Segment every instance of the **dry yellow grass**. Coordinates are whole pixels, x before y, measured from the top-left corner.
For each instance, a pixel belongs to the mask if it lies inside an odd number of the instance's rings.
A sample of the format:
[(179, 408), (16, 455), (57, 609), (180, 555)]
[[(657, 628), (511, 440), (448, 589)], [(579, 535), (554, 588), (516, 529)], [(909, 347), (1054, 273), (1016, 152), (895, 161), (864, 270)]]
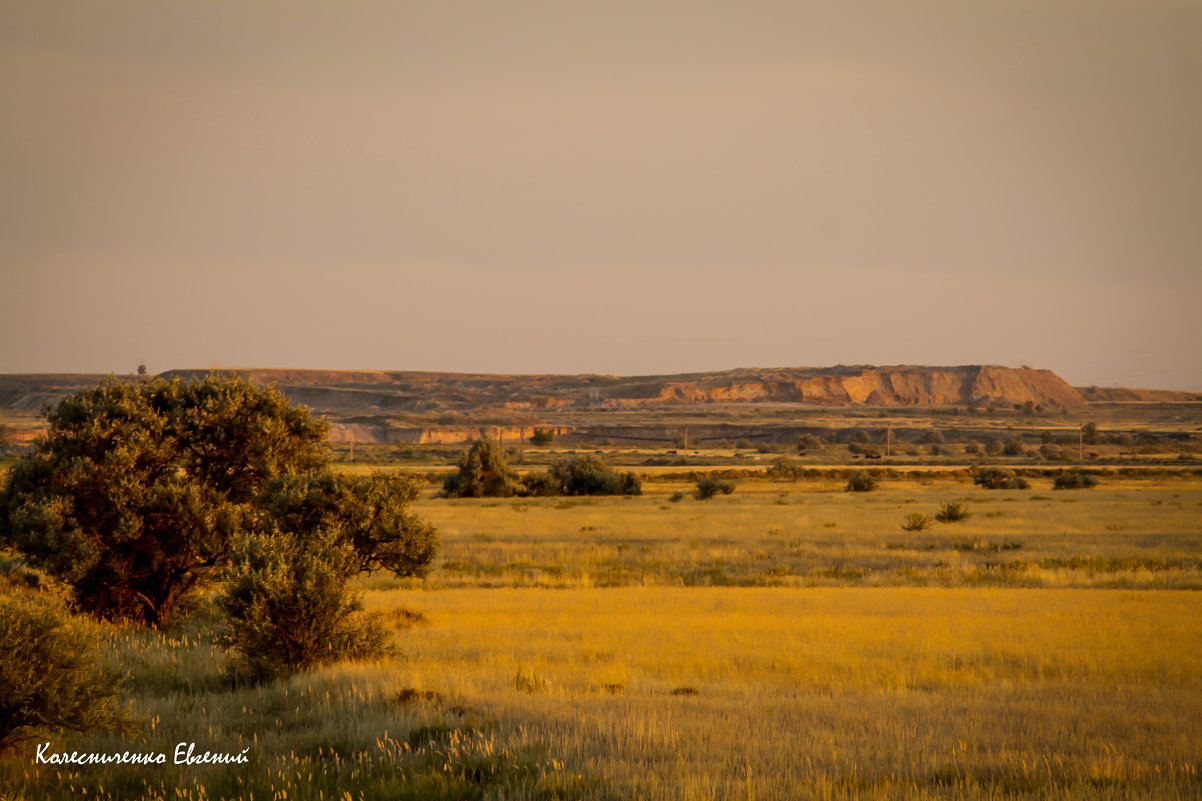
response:
[[(644, 495), (635, 498), (423, 500), (416, 510), (440, 528), (443, 544), (436, 570), (426, 586), (530, 586), (729, 585), (808, 586), (829, 584), (1052, 587), (1075, 586), (1202, 588), (1202, 490), (1196, 480), (1108, 479), (1093, 490), (1052, 491), (1049, 480), (1037, 480), (1029, 491), (990, 491), (974, 487), (967, 480), (887, 481), (874, 493), (847, 493), (838, 481), (740, 482), (734, 494), (702, 502), (691, 498), (691, 483), (648, 484)], [(922, 533), (904, 532), (900, 526), (908, 512), (923, 512), (930, 516), (951, 500), (964, 503), (973, 516), (957, 524), (940, 524)], [(680, 502), (669, 501), (674, 492), (685, 496)]]
[[(1192, 480), (1109, 480), (1096, 490), (988, 492), (955, 481), (896, 482), (864, 495), (846, 493), (834, 482), (745, 482), (728, 498), (668, 501), (687, 484), (654, 484), (639, 498), (421, 501), (417, 512), (440, 526), (445, 544), (438, 570), (425, 582), (363, 579), (366, 606), (406, 625), (419, 612), (425, 622), (397, 628), (398, 656), (376, 663), (336, 665), (263, 687), (229, 688), (222, 678), (227, 655), (213, 644), (212, 612), (168, 634), (113, 628), (111, 659), (131, 669), (134, 710), (145, 722), (138, 737), (52, 735), (55, 749), (171, 751), (180, 740), (235, 753), (249, 746), (253, 764), (212, 767), (62, 768), (31, 764), (32, 750), (0, 760), (0, 799), (142, 799), (356, 799), (628, 799), (1013, 798), (1188, 799), (1202, 797), (1202, 599), (1197, 592), (1149, 587), (1197, 586), (1202, 545), (1202, 490)], [(910, 510), (931, 514), (946, 501), (964, 501), (972, 518), (915, 534), (899, 528)], [(1024, 561), (1013, 573), (1039, 590), (996, 586), (994, 562)]]
[(1004, 792), (1065, 795), (1108, 788), (1117, 795), (1177, 797), (1200, 790), (1197, 773), (1202, 747), (1202, 606), (1192, 593), (922, 589), (697, 589), (631, 588), (608, 590), (472, 590), (371, 593), (370, 605), (381, 610), (400, 605), (426, 614), (430, 624), (406, 634), (398, 671), (411, 686), (489, 708), (521, 736), (552, 744), (569, 770), (595, 777), (621, 798), (792, 798), (827, 795), (993, 795)]

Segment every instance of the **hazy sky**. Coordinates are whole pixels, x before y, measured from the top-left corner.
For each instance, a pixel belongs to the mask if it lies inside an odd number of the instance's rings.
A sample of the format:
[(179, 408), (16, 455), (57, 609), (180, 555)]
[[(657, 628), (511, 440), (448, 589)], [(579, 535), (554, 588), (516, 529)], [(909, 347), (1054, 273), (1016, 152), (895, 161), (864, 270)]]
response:
[(997, 363), (1051, 368), (1073, 383), (1202, 388), (1202, 0), (1055, 0), (624, 2), (213, 2), (0, 1), (0, 372), (252, 366), (642, 374), (758, 366)]

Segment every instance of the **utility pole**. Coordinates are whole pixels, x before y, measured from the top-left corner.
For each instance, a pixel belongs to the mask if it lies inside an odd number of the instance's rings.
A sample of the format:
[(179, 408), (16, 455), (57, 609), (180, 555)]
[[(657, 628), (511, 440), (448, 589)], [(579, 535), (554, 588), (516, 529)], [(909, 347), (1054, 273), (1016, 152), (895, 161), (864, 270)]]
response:
[(886, 450), (886, 458), (890, 457), (891, 453), (891, 424), (887, 425)]

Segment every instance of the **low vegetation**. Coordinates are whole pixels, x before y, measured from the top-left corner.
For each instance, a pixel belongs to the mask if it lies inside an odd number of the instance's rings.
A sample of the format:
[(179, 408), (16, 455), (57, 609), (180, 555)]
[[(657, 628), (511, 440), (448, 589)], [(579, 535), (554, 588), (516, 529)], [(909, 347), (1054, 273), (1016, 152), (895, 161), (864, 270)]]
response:
[(942, 506), (935, 516), (935, 520), (941, 523), (956, 523), (967, 519), (972, 516), (966, 505), (962, 503), (954, 502), (949, 502)]
[(974, 483), (986, 489), (1028, 489), (1030, 485), (1027, 479), (1018, 475), (1011, 469), (992, 467), (988, 467), (977, 471), (974, 477)]
[(904, 531), (922, 531), (933, 525), (935, 521), (921, 513), (914, 512), (907, 514), (905, 519), (901, 526)]
[(534, 471), (521, 476), (509, 466), (498, 444), (490, 438), (481, 438), (472, 443), (460, 458), (457, 471), (448, 475), (444, 480), (443, 491), (446, 496), (466, 498), (491, 497), (573, 495), (638, 495), (642, 492), (641, 481), (634, 472), (617, 472), (604, 460), (592, 455), (575, 456), (556, 460), (547, 471)]
[(131, 722), (122, 703), (122, 675), (104, 664), (102, 656), (102, 631), (95, 623), (70, 613), (66, 588), (55, 584), (44, 575), (11, 560), (0, 565), (0, 643), (4, 643), (5, 655), (0, 661), (0, 755), (22, 741), (60, 731), (88, 734), (105, 729), (129, 730)]
[(728, 495), (732, 494), (735, 490), (736, 484), (735, 480), (715, 477), (711, 476), (700, 478), (696, 483), (695, 497), (699, 500), (706, 500), (714, 497), (719, 494)]
[(1092, 475), (1078, 469), (1063, 472), (1059, 474), (1054, 478), (1053, 485), (1053, 489), (1074, 489), (1091, 488), (1098, 485), (1098, 479)]
[(871, 471), (861, 470), (853, 473), (848, 479), (846, 486), (846, 490), (852, 492), (869, 492), (877, 488), (879, 481), (876, 474)]

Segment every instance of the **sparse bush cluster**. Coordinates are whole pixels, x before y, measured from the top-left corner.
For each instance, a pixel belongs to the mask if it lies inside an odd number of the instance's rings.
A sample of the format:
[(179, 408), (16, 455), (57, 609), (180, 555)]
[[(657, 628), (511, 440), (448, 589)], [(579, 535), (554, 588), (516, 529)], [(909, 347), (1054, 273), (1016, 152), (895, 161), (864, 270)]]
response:
[(457, 471), (448, 475), (444, 482), (444, 494), (450, 497), (491, 497), (581, 495), (639, 495), (642, 491), (640, 479), (632, 472), (618, 472), (602, 459), (591, 455), (571, 457), (557, 461), (548, 471), (535, 471), (521, 477), (508, 466), (495, 440), (482, 438), (472, 443), (460, 458)]
[(962, 521), (970, 517), (970, 513), (963, 504), (956, 502), (950, 502), (942, 505), (939, 511), (935, 514), (933, 519), (922, 513), (916, 512), (907, 514), (901, 525), (902, 529), (909, 532), (918, 532), (928, 529), (936, 523), (950, 524)]
[(1014, 471), (1005, 468), (989, 467), (976, 471), (973, 483), (986, 489), (1029, 489), (1029, 482), (1024, 478), (1016, 475)]
[(1055, 476), (1053, 483), (1053, 489), (1061, 490), (1064, 489), (1079, 489), (1096, 487), (1099, 482), (1096, 477), (1079, 469), (1074, 469), (1062, 472)]

